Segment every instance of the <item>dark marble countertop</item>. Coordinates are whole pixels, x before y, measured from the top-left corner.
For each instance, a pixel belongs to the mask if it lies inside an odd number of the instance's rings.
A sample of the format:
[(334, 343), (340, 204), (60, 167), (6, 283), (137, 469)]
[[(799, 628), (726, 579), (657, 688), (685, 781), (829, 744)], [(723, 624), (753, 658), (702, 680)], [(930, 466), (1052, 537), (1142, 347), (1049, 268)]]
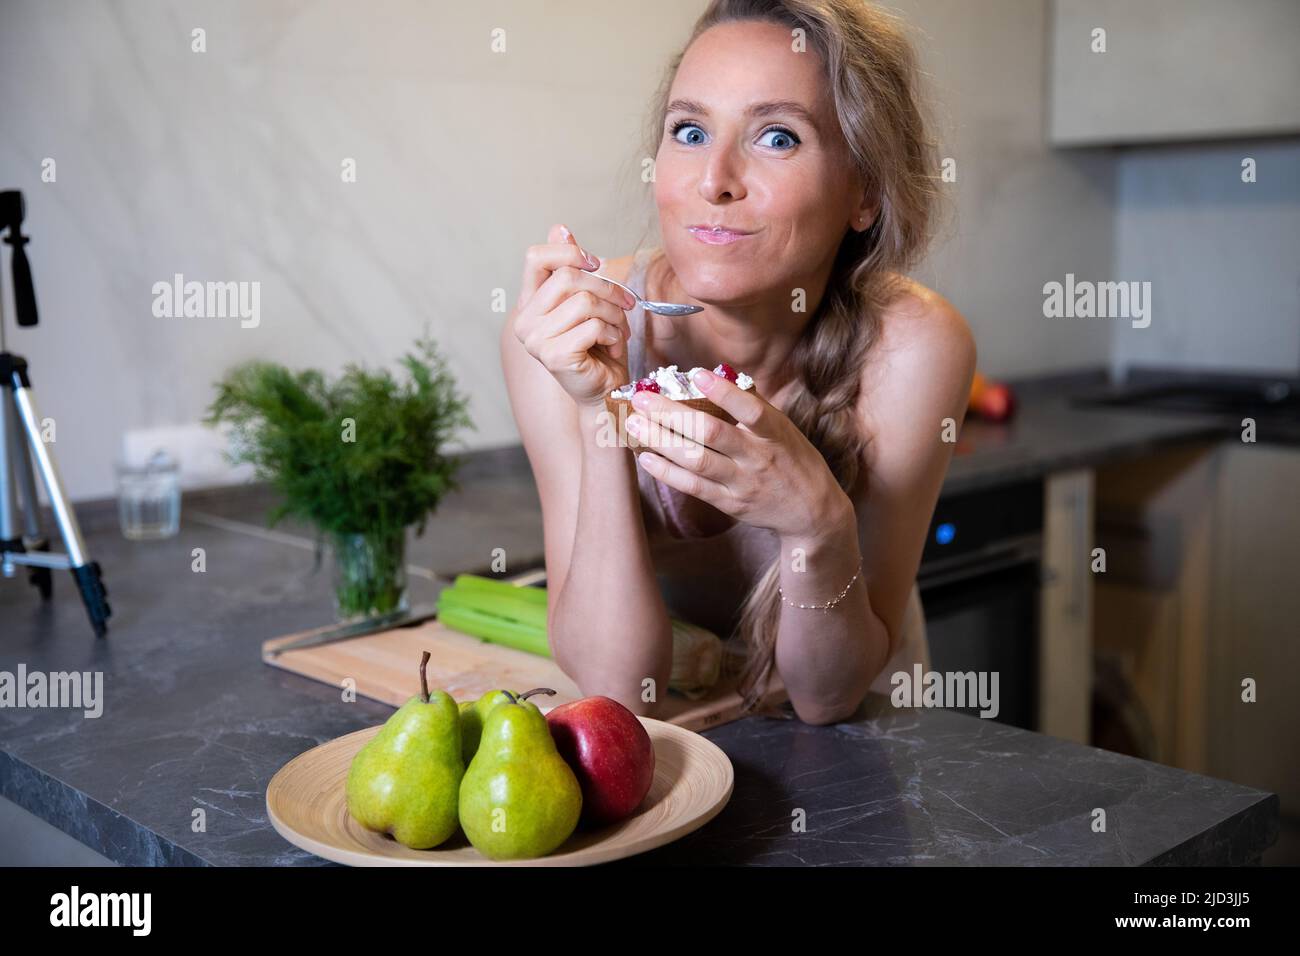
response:
[[(160, 542), (129, 542), (118, 533), (111, 507), (78, 504), (89, 552), (103, 566), (113, 612), (108, 639), (95, 641), (66, 575), (57, 576), (54, 601), (43, 606), (21, 576), (0, 582), (0, 671), (102, 671), (104, 704), (98, 719), (67, 709), (0, 709), (0, 793), (116, 862), (128, 864), (322, 864), (283, 840), (266, 821), (265, 788), (286, 761), (319, 743), (387, 719), (392, 709), (364, 698), (345, 703), (336, 689), (262, 664), (258, 650), (265, 639), (327, 623), (331, 614), (329, 565), (314, 572), (309, 535), (291, 524), (262, 531), (265, 501), (257, 491), (186, 494), (180, 535)], [(895, 709), (883, 698), (871, 698), (859, 720), (817, 728), (792, 719), (756, 716), (706, 732), (735, 764), (737, 786), (728, 806), (706, 828), (636, 862), (791, 864), (1230, 864), (1254, 862), (1277, 837), (1279, 800), (1272, 794), (951, 712)], [(960, 489), (1130, 454), (1168, 442), (1214, 437), (1221, 424), (1111, 410), (1072, 413), (1059, 397), (1027, 404), (1015, 425), (967, 428), (972, 453), (956, 460), (950, 486)], [(455, 572), (487, 567), (493, 547), (504, 547), (513, 571), (536, 565), (541, 557), (541, 515), (526, 462), (515, 448), (475, 455), (462, 474), (462, 489), (449, 497), (410, 549), (412, 601), (429, 601)], [(1106, 809), (1107, 832), (1092, 832), (1094, 809)], [(194, 548), (204, 548), (206, 572), (192, 571)], [(204, 810), (205, 829), (194, 832), (197, 809)], [(805, 829), (791, 826), (801, 809)]]
[[(1153, 384), (1185, 380), (1183, 375), (1135, 369), (1126, 385), (1113, 384), (1102, 369), (1015, 382), (1018, 409), (1007, 423), (991, 423), (968, 417), (961, 430), (941, 493), (949, 495), (1074, 468), (1090, 468), (1150, 454), (1169, 445), (1192, 441), (1212, 442), (1241, 439), (1241, 415), (1218, 413), (1158, 410), (1081, 402), (1085, 398), (1114, 397)], [(1266, 421), (1257, 432), (1259, 441), (1300, 445), (1300, 420)]]

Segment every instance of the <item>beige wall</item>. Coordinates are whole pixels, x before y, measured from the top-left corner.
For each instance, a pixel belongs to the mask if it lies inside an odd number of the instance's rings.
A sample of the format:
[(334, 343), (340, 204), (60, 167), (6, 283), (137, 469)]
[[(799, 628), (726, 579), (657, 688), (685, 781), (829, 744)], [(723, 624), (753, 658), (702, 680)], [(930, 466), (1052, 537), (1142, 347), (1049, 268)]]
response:
[[(253, 356), (336, 371), (348, 360), (390, 365), (427, 322), (455, 365), (479, 429), (466, 435), (469, 448), (514, 443), (517, 434), (500, 379), (496, 342), (504, 314), (490, 309), (494, 289), (515, 298), (523, 249), (561, 219), (598, 255), (625, 254), (646, 229), (649, 211), (638, 165), (639, 135), (648, 97), (705, 2), (516, 2), (457, 4), (399, 0), (327, 3), (8, 0), (0, 5), (0, 185), (24, 189), (42, 326), (9, 332), (9, 347), (29, 357), (42, 413), (58, 422), (56, 455), (74, 499), (111, 494), (113, 459), (128, 431), (171, 427), (193, 485), (229, 478), (196, 441), (213, 382), (232, 364)], [(1102, 324), (1054, 326), (1041, 317), (1041, 286), (1068, 271), (1103, 273), (1111, 259), (1109, 164), (1051, 152), (1043, 145), (1045, 20), (1044, 0), (912, 0), (896, 4), (928, 34), (923, 58), (946, 105), (944, 154), (958, 159), (957, 218), (920, 276), (952, 299), (976, 327), (983, 367), (998, 375), (1104, 362), (1108, 332)], [(260, 282), (260, 325), (244, 329), (237, 318), (155, 318), (151, 286), (179, 272), (188, 279)], [(505, 28), (507, 53), (490, 52), (490, 30)], [(357, 160), (358, 182), (340, 181), (344, 157)], [(194, 27), (206, 29), (207, 53), (190, 52)], [(41, 183), (41, 162), (56, 160), (57, 182)]]
[(918, 277), (943, 293), (965, 314), (976, 334), (980, 368), (995, 376), (1017, 376), (1106, 363), (1111, 330), (1105, 321), (1050, 320), (1043, 316), (1043, 285), (1064, 280), (1067, 273), (1098, 279), (1108, 277), (1113, 258), (1114, 161), (1108, 152), (1054, 151), (1046, 146), (1048, 15), (1046, 0), (896, 0), (889, 4), (926, 36), (920, 43), (923, 69), (929, 74), (944, 156), (956, 159), (957, 182), (950, 188), (953, 212), (945, 239), (941, 238)]
[[(1300, 375), (1300, 136), (1248, 139), (1123, 151), (1118, 160), (1116, 278), (1152, 282), (1152, 324), (1144, 330), (1116, 323), (1111, 358), (1118, 375), (1131, 366), (1170, 365), (1185, 368)], [(1244, 182), (1242, 162), (1248, 158), (1255, 161), (1255, 182)]]

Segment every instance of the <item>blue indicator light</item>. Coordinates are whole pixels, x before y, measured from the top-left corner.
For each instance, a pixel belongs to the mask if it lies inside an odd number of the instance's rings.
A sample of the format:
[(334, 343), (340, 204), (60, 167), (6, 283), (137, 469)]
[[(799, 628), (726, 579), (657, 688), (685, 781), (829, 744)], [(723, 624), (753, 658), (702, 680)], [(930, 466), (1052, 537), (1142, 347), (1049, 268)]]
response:
[(937, 527), (935, 531), (935, 539), (938, 544), (943, 545), (949, 544), (954, 538), (956, 533), (956, 529), (955, 525), (949, 522), (944, 522)]

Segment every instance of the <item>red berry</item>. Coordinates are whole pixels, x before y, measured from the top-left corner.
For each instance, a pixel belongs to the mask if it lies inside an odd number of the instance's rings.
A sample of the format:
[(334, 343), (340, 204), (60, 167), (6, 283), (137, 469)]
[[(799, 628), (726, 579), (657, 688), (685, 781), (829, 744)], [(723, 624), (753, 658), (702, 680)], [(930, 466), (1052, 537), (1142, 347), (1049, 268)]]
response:
[(721, 363), (713, 369), (713, 373), (720, 376), (733, 383), (737, 381), (737, 374), (733, 368), (727, 363)]
[(634, 388), (634, 392), (645, 391), (651, 391), (657, 393), (661, 393), (661, 389), (657, 381), (648, 377), (637, 381)]

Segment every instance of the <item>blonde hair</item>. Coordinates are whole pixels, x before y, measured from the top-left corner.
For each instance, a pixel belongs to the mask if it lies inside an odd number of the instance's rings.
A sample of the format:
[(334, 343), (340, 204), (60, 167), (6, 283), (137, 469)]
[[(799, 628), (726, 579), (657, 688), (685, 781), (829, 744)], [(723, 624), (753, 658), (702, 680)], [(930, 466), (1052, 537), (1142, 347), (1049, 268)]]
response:
[[(936, 200), (935, 151), (920, 104), (915, 54), (901, 19), (861, 0), (713, 0), (696, 23), (687, 45), (671, 60), (646, 126), (647, 155), (655, 155), (662, 139), (672, 82), (690, 44), (707, 29), (728, 21), (767, 21), (802, 30), (808, 47), (820, 54), (839, 123), (854, 165), (881, 205), (873, 225), (865, 231), (845, 230), (823, 297), (790, 355), (795, 377), (785, 412), (822, 454), (839, 485), (854, 497), (868, 440), (859, 427), (855, 412), (865, 357), (877, 338), (881, 313), (900, 291), (900, 272), (919, 259), (928, 245)], [(737, 629), (748, 649), (739, 684), (747, 710), (758, 704), (774, 662), (781, 607), (779, 588), (781, 556), (759, 576), (741, 604)]]

